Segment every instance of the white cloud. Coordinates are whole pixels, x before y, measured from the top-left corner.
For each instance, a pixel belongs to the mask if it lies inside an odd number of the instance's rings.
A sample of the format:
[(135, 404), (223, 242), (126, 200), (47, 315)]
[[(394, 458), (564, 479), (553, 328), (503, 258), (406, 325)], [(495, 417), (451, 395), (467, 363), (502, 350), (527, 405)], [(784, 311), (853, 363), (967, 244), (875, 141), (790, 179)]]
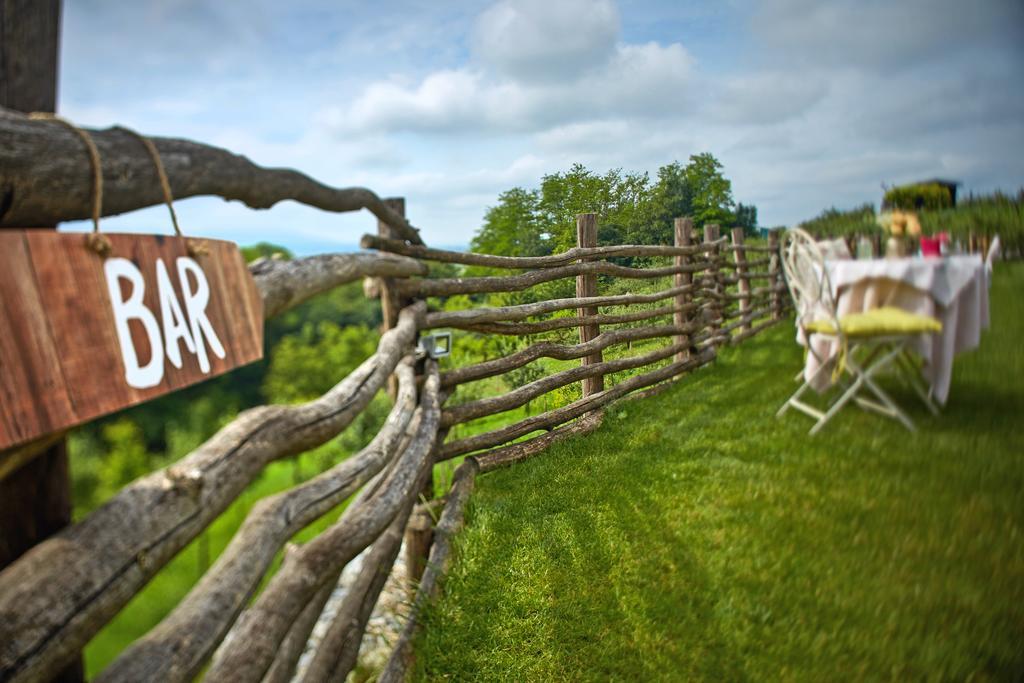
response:
[(328, 108), (321, 115), (322, 120), (342, 131), (408, 131), (462, 133), (481, 131), (528, 132), (544, 129), (564, 122), (625, 115), (655, 118), (678, 115), (687, 102), (693, 59), (680, 44), (662, 45), (652, 42), (640, 45), (619, 45), (602, 68), (588, 71), (575, 78), (560, 82), (529, 82), (493, 78), (485, 71), (471, 67), (433, 72), (416, 85), (411, 86), (392, 81), (372, 84), (350, 106)]
[[(985, 41), (1024, 41), (1024, 5), (1017, 0), (986, 0), (982, 2), (965, 2), (959, 0), (848, 0), (772, 0), (752, 15), (752, 25), (760, 39), (772, 47), (776, 57), (808, 66), (861, 66), (884, 72), (907, 69), (929, 60), (947, 58), (965, 49), (975, 49)], [(1018, 44), (1018, 56), (1023, 48)]]
[(474, 49), (484, 62), (502, 75), (518, 81), (563, 81), (600, 67), (613, 56), (619, 31), (619, 19), (617, 9), (611, 0), (501, 0), (482, 13), (477, 21), (473, 38)]
[(783, 71), (772, 71), (731, 78), (726, 81), (708, 107), (707, 116), (718, 122), (738, 124), (775, 124), (803, 114), (822, 99), (828, 91), (828, 82), (817, 75), (799, 74)]
[[(474, 0), (395, 0), (382, 6), (321, 0), (299, 3), (146, 0), (129, 6), (110, 0), (78, 0), (65, 6), (60, 106), (75, 121), (102, 127), (118, 121), (146, 133), (186, 137), (226, 147), (261, 164), (292, 167), (334, 186), (364, 185), (383, 195), (405, 195), (411, 218), (431, 244), (465, 244), (500, 192), (514, 186), (536, 187), (543, 174), (564, 171), (577, 160), (598, 172), (611, 168), (652, 172), (662, 165), (707, 150), (722, 160), (738, 201), (755, 204), (767, 224), (798, 222), (831, 205), (848, 206), (880, 199), (880, 184), (944, 174), (965, 181), (965, 190), (1013, 189), (1024, 182), (1024, 92), (1017, 85), (1024, 60), (1024, 5), (1018, 0), (829, 0), (764, 0), (753, 5), (709, 0), (704, 4), (603, 0), (496, 0), (489, 8)], [(216, 200), (183, 200), (180, 211), (193, 230), (249, 242), (259, 239), (291, 241), (305, 252), (353, 242), (376, 223), (367, 213), (339, 216), (284, 202), (265, 213)], [(111, 224), (165, 230), (166, 213), (160, 207), (111, 220)]]

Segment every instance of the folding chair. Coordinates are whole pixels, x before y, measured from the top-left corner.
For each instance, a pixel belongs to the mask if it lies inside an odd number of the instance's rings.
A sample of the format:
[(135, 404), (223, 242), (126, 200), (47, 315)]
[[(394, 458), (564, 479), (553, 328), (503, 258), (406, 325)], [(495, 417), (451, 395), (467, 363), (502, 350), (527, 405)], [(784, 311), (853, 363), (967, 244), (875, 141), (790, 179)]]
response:
[[(783, 241), (783, 270), (797, 310), (797, 324), (806, 339), (808, 351), (818, 360), (818, 368), (783, 405), (776, 414), (780, 418), (791, 406), (817, 420), (808, 433), (815, 435), (845, 406), (852, 401), (861, 407), (898, 420), (909, 430), (915, 431), (914, 424), (906, 414), (878, 384), (874, 377), (891, 366), (899, 372), (933, 412), (938, 412), (928, 394), (920, 384), (908, 355), (908, 343), (918, 335), (941, 331), (941, 325), (937, 319), (890, 307), (886, 307), (840, 317), (821, 249), (810, 234), (800, 229), (788, 230)], [(843, 390), (824, 412), (800, 400), (823, 372), (833, 371), (833, 381)], [(839, 352), (833, 358), (820, 358), (812, 342), (812, 335), (820, 335), (836, 342)]]
[(1000, 239), (998, 235), (996, 235), (991, 242), (984, 262), (986, 274), (986, 280), (987, 286), (991, 286), (992, 277), (994, 262), (1000, 255), (1001, 247)]

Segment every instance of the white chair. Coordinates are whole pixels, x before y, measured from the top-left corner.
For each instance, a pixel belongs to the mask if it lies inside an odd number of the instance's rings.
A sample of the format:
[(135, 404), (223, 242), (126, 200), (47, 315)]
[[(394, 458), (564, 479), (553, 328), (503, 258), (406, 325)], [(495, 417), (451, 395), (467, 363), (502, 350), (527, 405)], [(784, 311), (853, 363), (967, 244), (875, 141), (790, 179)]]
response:
[(1001, 247), (1000, 239), (998, 235), (996, 235), (991, 242), (985, 258), (985, 267), (987, 284), (990, 288), (992, 279), (993, 267), (994, 262), (1000, 253)]
[[(791, 406), (815, 419), (809, 434), (817, 434), (844, 406), (853, 401), (861, 407), (898, 420), (909, 430), (915, 430), (914, 424), (875, 380), (876, 375), (897, 361), (895, 368), (905, 375), (910, 369), (905, 365), (907, 345), (916, 335), (940, 331), (942, 324), (932, 318), (889, 307), (840, 317), (820, 247), (810, 235), (800, 228), (787, 231), (783, 241), (783, 270), (797, 310), (797, 324), (805, 338), (808, 349), (819, 361), (815, 375), (804, 380), (800, 387), (783, 405), (777, 414), (780, 418)], [(800, 400), (822, 372), (833, 371), (833, 379), (843, 390), (824, 412)], [(831, 359), (821, 358), (814, 347), (812, 335), (821, 335), (835, 342), (840, 352)], [(912, 386), (933, 412), (935, 408), (927, 394), (919, 385), (911, 381)]]

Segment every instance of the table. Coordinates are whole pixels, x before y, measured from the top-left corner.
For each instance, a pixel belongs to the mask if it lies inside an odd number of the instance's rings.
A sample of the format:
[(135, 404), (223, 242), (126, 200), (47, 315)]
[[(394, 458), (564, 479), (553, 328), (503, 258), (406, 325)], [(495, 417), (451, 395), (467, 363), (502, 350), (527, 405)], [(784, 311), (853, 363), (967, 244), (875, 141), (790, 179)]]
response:
[[(893, 306), (934, 317), (942, 323), (942, 332), (934, 335), (918, 335), (910, 345), (924, 360), (923, 377), (930, 385), (933, 398), (943, 405), (948, 398), (954, 356), (979, 346), (981, 330), (989, 327), (988, 280), (982, 258), (977, 255), (957, 255), (943, 258), (922, 258), (847, 260), (825, 260), (825, 266), (840, 316), (886, 306)], [(831, 359), (839, 351), (837, 340), (819, 335), (811, 335), (811, 346), (820, 358)], [(814, 353), (808, 353), (804, 377), (811, 380), (820, 365)], [(827, 388), (830, 382), (829, 373), (823, 371), (812, 385), (819, 390)]]

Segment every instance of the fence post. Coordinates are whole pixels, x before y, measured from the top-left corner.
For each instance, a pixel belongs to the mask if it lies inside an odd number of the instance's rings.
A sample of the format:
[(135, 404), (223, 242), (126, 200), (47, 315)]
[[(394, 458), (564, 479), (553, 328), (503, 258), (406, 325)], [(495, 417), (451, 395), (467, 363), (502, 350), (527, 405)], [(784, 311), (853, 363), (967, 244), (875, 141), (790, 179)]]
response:
[[(414, 581), (419, 581), (426, 563), (433, 537), (433, 527), (429, 513), (421, 509), (418, 514), (415, 510), (410, 516), (404, 536), (406, 547), (407, 575)], [(380, 278), (380, 298), (382, 314), (382, 332), (396, 327), (401, 309), (410, 302), (403, 300), (396, 294), (393, 278)], [(434, 498), (434, 480), (432, 471), (428, 474), (420, 495), (423, 500), (430, 500)], [(404, 197), (384, 198), (384, 203), (402, 216), (406, 215)], [(383, 238), (400, 238), (386, 222), (378, 220), (378, 235)], [(397, 396), (398, 388), (397, 377), (391, 374), (387, 383), (388, 393), (393, 401)]]
[[(715, 245), (705, 254), (710, 264), (709, 268), (705, 271), (705, 278), (706, 286), (716, 295), (724, 292), (719, 265), (719, 246)], [(710, 309), (711, 315), (708, 326), (713, 337), (717, 337), (722, 319), (723, 302), (714, 295)], [(703, 242), (708, 243), (715, 242), (719, 237), (719, 225), (711, 223), (704, 226)], [(722, 343), (716, 338), (713, 342), (713, 348), (717, 349)]]
[[(675, 217), (674, 222), (674, 242), (676, 247), (686, 247), (692, 245), (692, 220), (688, 217)], [(679, 327), (684, 326), (694, 318), (683, 310), (692, 298), (688, 292), (676, 296), (675, 301), (674, 324)], [(693, 276), (690, 272), (675, 274), (674, 283), (676, 287), (692, 284)], [(680, 254), (675, 256), (674, 265), (678, 267), (688, 264), (691, 260), (689, 256)], [(676, 353), (674, 360), (678, 362), (687, 360), (690, 356), (690, 351), (685, 349)], [(689, 335), (682, 335), (674, 337), (677, 343), (683, 343)]]
[[(739, 305), (741, 319), (748, 315), (750, 308), (750, 286), (744, 245), (744, 228), (736, 227), (731, 230), (732, 244), (734, 248), (734, 258), (735, 268), (738, 280), (738, 291), (740, 296)], [(744, 331), (749, 331), (752, 327), (750, 321), (745, 321), (740, 328)]]
[[(67, 441), (62, 437), (16, 469), (0, 478), (0, 569), (7, 567), (33, 547), (49, 538), (70, 524), (72, 515), (72, 494)], [(59, 63), (61, 1), (57, 0), (38, 0), (34, 2), (3, 2), (4, 17), (0, 27), (0, 106), (25, 113), (36, 111), (56, 112)], [(84, 681), (83, 659), (78, 655), (51, 680), (63, 683)], [(56, 229), (56, 225), (46, 227)]]
[(429, 504), (421, 504), (415, 506), (407, 522), (404, 536), (407, 578), (409, 591), (414, 595), (419, 582), (426, 567), (434, 535), (434, 524)]
[(781, 319), (782, 311), (782, 304), (781, 293), (777, 289), (780, 284), (781, 267), (781, 260), (782, 256), (780, 251), (779, 236), (778, 230), (771, 230), (768, 235), (768, 244), (771, 250), (769, 253), (770, 259), (769, 272), (771, 276), (769, 282), (772, 289), (771, 294), (771, 302), (772, 319), (777, 320)]
[[(385, 332), (397, 326), (398, 316), (403, 304), (399, 299), (395, 291), (394, 280), (390, 278), (380, 278), (380, 298), (382, 314), (382, 332)], [(400, 197), (384, 198), (384, 203), (400, 215), (405, 217), (405, 199)], [(386, 238), (396, 237), (393, 230), (387, 223), (378, 219), (377, 229), (379, 237)], [(397, 395), (397, 379), (393, 374), (388, 380), (388, 394), (394, 400)]]
[[(597, 247), (597, 214), (592, 213), (577, 214), (577, 238), (579, 247)], [(578, 297), (592, 297), (597, 295), (597, 274), (582, 274), (577, 276), (576, 288)], [(602, 391), (604, 386), (603, 376), (598, 376), (586, 378), (582, 380), (582, 395), (585, 396)], [(580, 326), (579, 333), (580, 343), (586, 343), (600, 334), (600, 327), (596, 324), (585, 324)], [(583, 358), (581, 362), (583, 366), (602, 362), (603, 354), (599, 351)], [(578, 316), (583, 317), (598, 314), (597, 307), (583, 307), (578, 309)]]

